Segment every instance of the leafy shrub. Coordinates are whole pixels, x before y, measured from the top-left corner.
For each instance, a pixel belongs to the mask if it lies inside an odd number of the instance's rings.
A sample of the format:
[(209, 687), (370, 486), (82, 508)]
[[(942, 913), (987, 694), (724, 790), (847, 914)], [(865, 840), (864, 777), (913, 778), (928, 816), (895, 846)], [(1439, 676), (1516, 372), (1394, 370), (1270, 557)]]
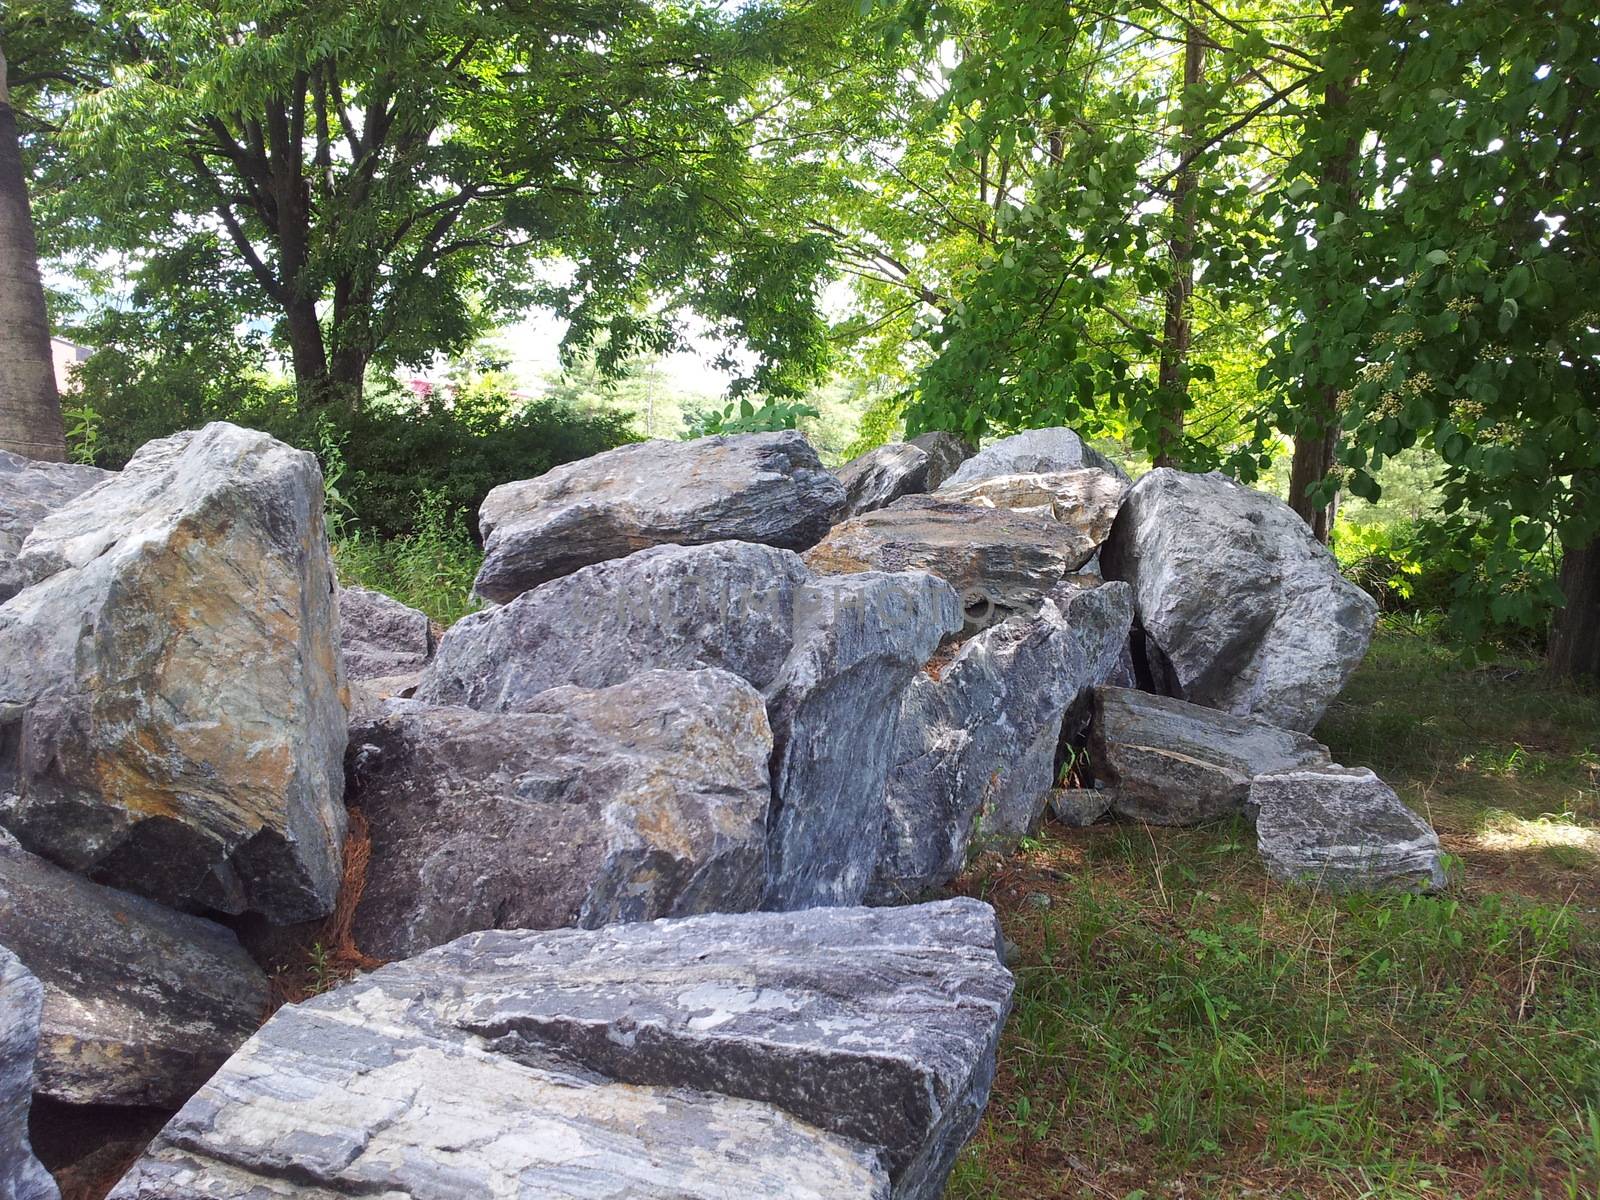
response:
[(385, 540), (354, 530), (336, 528), (332, 551), (342, 583), (357, 584), (389, 595), (423, 612), (446, 627), (477, 606), (469, 594), (483, 555), (468, 532), (464, 512), (448, 508), (439, 492), (425, 492), (421, 498), (414, 532)]

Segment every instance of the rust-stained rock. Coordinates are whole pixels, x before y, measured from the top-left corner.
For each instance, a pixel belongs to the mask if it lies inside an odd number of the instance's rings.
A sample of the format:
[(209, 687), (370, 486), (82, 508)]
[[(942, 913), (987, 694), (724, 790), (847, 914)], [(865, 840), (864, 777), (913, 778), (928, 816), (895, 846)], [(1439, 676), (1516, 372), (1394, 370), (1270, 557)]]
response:
[(88, 489), (112, 477), (112, 473), (92, 467), (67, 463), (36, 461), (0, 449), (0, 603), (14, 595), (26, 582), (16, 558), (24, 540), (38, 522)]
[(25, 540), (18, 560), (31, 584), (0, 607), (0, 823), (34, 852), (83, 875), (187, 909), (260, 913), (282, 923), (326, 915), (338, 887), (345, 816), (341, 800), (346, 720), (332, 570), (324, 527), (322, 485), (315, 458), (260, 433), (215, 423), (145, 445), (120, 474), (41, 521)]

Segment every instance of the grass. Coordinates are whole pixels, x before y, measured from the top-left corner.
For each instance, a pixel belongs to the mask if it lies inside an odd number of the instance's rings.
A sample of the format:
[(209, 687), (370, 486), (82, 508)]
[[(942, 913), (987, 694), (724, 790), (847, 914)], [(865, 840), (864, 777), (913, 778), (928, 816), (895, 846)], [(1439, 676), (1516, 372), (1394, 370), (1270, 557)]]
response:
[(994, 901), (1018, 954), (1016, 1007), (1005, 1036), (994, 1097), (979, 1134), (960, 1158), (949, 1200), (1090, 1197), (1600, 1197), (1600, 810), (1597, 806), (1600, 697), (1551, 684), (1530, 661), (1470, 670), (1446, 647), (1426, 638), (1389, 630), (1319, 732), (1342, 762), (1375, 768), (1438, 825), (1454, 860), (1454, 885), (1446, 896), (1326, 899), (1271, 883), (1259, 868), (1250, 829), (1241, 823), (1185, 832), (1115, 824), (1074, 831), (1053, 827), (1017, 857), (979, 861), (959, 889)]
[(471, 596), (472, 584), (484, 556), (467, 531), (464, 514), (450, 512), (436, 493), (423, 495), (415, 531), (410, 536), (380, 540), (351, 529), (333, 529), (332, 549), (341, 584), (356, 584), (385, 593), (427, 614), (434, 622), (446, 627), (477, 607)]

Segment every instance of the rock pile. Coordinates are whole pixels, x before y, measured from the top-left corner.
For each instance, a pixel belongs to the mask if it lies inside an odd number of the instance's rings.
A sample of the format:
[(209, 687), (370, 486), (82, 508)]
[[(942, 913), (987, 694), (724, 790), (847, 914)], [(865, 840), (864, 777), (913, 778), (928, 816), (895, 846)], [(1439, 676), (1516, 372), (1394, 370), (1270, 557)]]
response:
[[(475, 588), (491, 605), (438, 636), (425, 616), (375, 592), (335, 586), (315, 460), (263, 435), (221, 423), (147, 444), (118, 474), (0, 460), (0, 1002), (11, 1019), (0, 1052), (0, 1186), (29, 1199), (54, 1195), (25, 1138), (29, 1096), (66, 1106), (182, 1108), (114, 1194), (120, 1198), (390, 1195), (936, 1197), (986, 1099), (1011, 987), (988, 906), (965, 900), (913, 904), (951, 882), (978, 847), (1003, 849), (1035, 831), (1047, 806), (1075, 824), (1112, 816), (1172, 824), (1250, 815), (1276, 877), (1330, 888), (1439, 885), (1438, 838), (1370, 773), (1345, 771), (1307, 733), (1365, 651), (1373, 610), (1282, 503), (1215, 477), (1156, 470), (1134, 483), (1069, 429), (1030, 431), (974, 452), (946, 434), (876, 451), (831, 474), (796, 432), (635, 444), (494, 489), (479, 516), (487, 554)], [(269, 1019), (269, 982), (240, 941), (334, 914), (363, 956), (396, 962)], [(347, 805), (363, 818), (346, 857)]]

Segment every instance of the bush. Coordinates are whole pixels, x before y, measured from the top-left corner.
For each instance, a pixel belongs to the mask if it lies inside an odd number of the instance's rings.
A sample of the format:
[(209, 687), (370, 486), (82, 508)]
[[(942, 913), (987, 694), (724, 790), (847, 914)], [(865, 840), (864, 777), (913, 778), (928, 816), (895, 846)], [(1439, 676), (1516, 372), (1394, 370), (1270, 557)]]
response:
[(494, 485), (539, 475), (556, 465), (597, 453), (635, 438), (628, 417), (612, 413), (585, 414), (555, 400), (525, 401), (496, 386), (466, 384), (447, 395), (415, 396), (392, 385), (376, 394), (355, 414), (301, 412), (290, 386), (243, 367), (220, 380), (183, 355), (148, 357), (115, 345), (97, 352), (81, 369), (74, 451), (90, 450), (97, 466), (119, 469), (144, 442), (214, 420), (226, 420), (267, 432), (292, 445), (319, 453), (327, 470), (330, 451), (342, 458), (338, 505), (348, 527), (381, 538), (409, 537), (424, 530), (423, 497), (445, 514), (464, 514), (470, 531), (483, 498)]
[(470, 592), (483, 556), (467, 529), (464, 513), (447, 507), (438, 492), (422, 495), (414, 533), (385, 540), (334, 523), (332, 549), (341, 582), (380, 591), (426, 613), (434, 621), (447, 627), (476, 607)]

